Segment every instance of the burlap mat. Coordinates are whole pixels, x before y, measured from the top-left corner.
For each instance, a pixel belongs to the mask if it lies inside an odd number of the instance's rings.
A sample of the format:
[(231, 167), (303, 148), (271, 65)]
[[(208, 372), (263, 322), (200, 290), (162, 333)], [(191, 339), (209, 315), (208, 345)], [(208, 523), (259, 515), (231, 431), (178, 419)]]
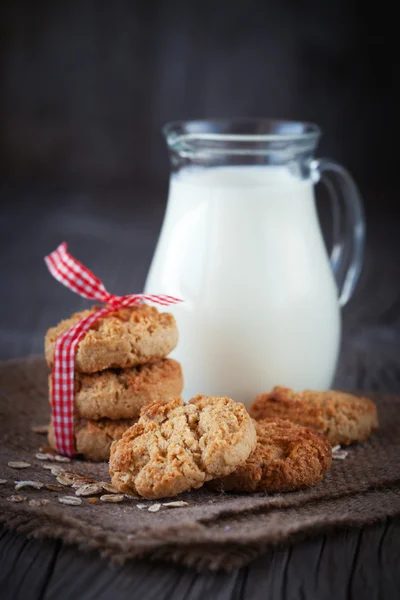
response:
[[(45, 437), (31, 432), (32, 425), (46, 423), (48, 415), (46, 368), (41, 357), (0, 363), (0, 440), (1, 444), (0, 479), (6, 479), (8, 483), (0, 485), (1, 522), (30, 536), (60, 538), (83, 548), (98, 549), (102, 555), (121, 562), (129, 558), (146, 557), (175, 561), (201, 569), (233, 568), (243, 565), (265, 550), (268, 545), (283, 542), (307, 535), (315, 535), (336, 526), (367, 524), (400, 513), (400, 397), (373, 394), (379, 408), (380, 430), (367, 442), (350, 448), (348, 457), (342, 461), (334, 461), (333, 467), (321, 484), (307, 491), (274, 495), (218, 494), (202, 490), (183, 494), (178, 498), (190, 502), (186, 508), (162, 509), (154, 514), (137, 508), (138, 502), (150, 506), (153, 502), (128, 499), (122, 504), (89, 504), (85, 498), (81, 507), (58, 504), (57, 496), (74, 493), (69, 487), (62, 494), (45, 490), (24, 490), (20, 492), (28, 498), (47, 498), (52, 502), (44, 507), (30, 507), (28, 503), (12, 504), (5, 499), (14, 492), (14, 480), (38, 480), (46, 483), (55, 482), (55, 478), (42, 468), (44, 463), (34, 457), (40, 445), (46, 444)], [(107, 465), (75, 461), (69, 468), (87, 472), (100, 480), (108, 480)], [(33, 465), (25, 470), (16, 471), (6, 466), (9, 460), (25, 460)]]

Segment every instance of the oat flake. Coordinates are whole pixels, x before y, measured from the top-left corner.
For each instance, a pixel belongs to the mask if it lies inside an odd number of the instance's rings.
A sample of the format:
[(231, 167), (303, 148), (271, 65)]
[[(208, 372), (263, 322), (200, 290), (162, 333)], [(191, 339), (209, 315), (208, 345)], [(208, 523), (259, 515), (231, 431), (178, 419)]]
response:
[(189, 505), (190, 504), (184, 501), (171, 501), (173, 502), (163, 503), (164, 508), (165, 507), (170, 508), (174, 508), (185, 507)]
[(123, 501), (124, 499), (124, 495), (122, 494), (116, 495), (118, 494), (108, 494), (100, 496), (100, 501), (107, 503), (118, 503)]
[(100, 482), (102, 483), (99, 483), (104, 490), (112, 494), (120, 494), (120, 491), (114, 486), (110, 483)]
[(58, 462), (65, 463), (70, 463), (71, 461), (71, 459), (69, 457), (56, 454), (55, 456), (54, 454), (54, 460)]
[(62, 474), (60, 476), (59, 474), (56, 478), (59, 483), (64, 486), (71, 486), (73, 482), (73, 480), (66, 476)]
[(58, 500), (60, 503), (68, 505), (81, 505), (82, 503), (82, 499), (75, 496), (65, 496), (63, 497), (59, 497)]
[(98, 494), (102, 492), (102, 488), (100, 485), (92, 484), (86, 484), (76, 489), (75, 495), (76, 493), (76, 496), (90, 496)]
[(50, 460), (54, 460), (54, 456), (52, 454), (48, 453), (45, 453), (39, 452), (37, 453), (36, 453), (35, 457), (40, 460), (46, 461)]
[(56, 466), (56, 467), (51, 468), (50, 471), (52, 475), (57, 477), (60, 476), (65, 476), (65, 472), (63, 468), (61, 467)]
[(90, 479), (74, 479), (72, 485), (70, 486), (74, 489), (78, 489), (86, 485), (93, 484), (94, 482)]
[(56, 469), (59, 471), (59, 475), (60, 474), (65, 471), (60, 467), (60, 466), (53, 463), (49, 464), (50, 463), (45, 463), (41, 465), (43, 469), (49, 470)]
[(15, 490), (18, 491), (26, 487), (30, 487), (38, 490), (43, 488), (44, 486), (45, 485), (41, 482), (37, 481), (16, 481), (15, 484)]
[(341, 450), (333, 453), (332, 456), (333, 459), (343, 460), (348, 456), (348, 452), (346, 451)]
[(64, 490), (64, 486), (60, 484), (59, 484), (50, 483), (45, 485), (46, 489), (56, 492), (62, 491)]

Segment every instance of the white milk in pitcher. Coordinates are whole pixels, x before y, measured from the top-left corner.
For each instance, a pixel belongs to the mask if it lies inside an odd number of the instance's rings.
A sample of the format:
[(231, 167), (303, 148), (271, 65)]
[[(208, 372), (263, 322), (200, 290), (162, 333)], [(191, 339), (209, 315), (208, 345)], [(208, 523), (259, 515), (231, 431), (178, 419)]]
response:
[(256, 394), (269, 390), (275, 385), (282, 385), (301, 390), (305, 388), (326, 389), (331, 385), (336, 365), (340, 335), (340, 319), (336, 287), (318, 222), (312, 180), (300, 180), (283, 167), (250, 166), (212, 168), (200, 170), (188, 169), (172, 176), (166, 216), (146, 285), (146, 293), (167, 293), (182, 298), (184, 303), (170, 308), (177, 319), (180, 341), (172, 356), (181, 362), (185, 381), (184, 396), (186, 400), (199, 393), (228, 396), (249, 405)]

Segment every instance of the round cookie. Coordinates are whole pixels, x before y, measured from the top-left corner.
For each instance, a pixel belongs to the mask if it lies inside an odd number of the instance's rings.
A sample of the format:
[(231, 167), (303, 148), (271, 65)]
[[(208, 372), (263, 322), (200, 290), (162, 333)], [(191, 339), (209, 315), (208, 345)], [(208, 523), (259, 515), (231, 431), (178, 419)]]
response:
[(276, 387), (269, 393), (258, 395), (249, 409), (250, 415), (257, 420), (268, 418), (282, 418), (304, 426), (312, 428), (327, 436), (332, 445), (347, 445), (353, 442), (366, 440), (374, 429), (378, 427), (377, 407), (370, 399), (336, 391), (327, 391), (319, 392), (308, 390), (301, 392), (295, 392), (288, 388)]
[(200, 487), (207, 481), (213, 478), (228, 475), (241, 463), (245, 461), (256, 446), (256, 437), (255, 426), (243, 405), (225, 397), (214, 397), (198, 396), (186, 404), (178, 397), (168, 404), (155, 403), (143, 408), (139, 422), (127, 431), (118, 442), (112, 443), (109, 466), (113, 485), (124, 493), (137, 493), (149, 499), (153, 499), (173, 496), (187, 490)]
[[(139, 416), (142, 407), (155, 401), (166, 402), (181, 393), (183, 385), (182, 371), (179, 363), (172, 359), (164, 359), (158, 362), (124, 369), (109, 369), (93, 374), (75, 373), (75, 414), (82, 418), (96, 420), (104, 418), (109, 419), (130, 419)], [(51, 399), (51, 376), (49, 376), (49, 390)]]
[(210, 482), (209, 487), (220, 490), (244, 492), (287, 492), (306, 488), (316, 484), (321, 481), (325, 472), (330, 468), (332, 461), (332, 451), (331, 446), (327, 438), (312, 430), (281, 419), (267, 419), (255, 423), (257, 434), (257, 444), (256, 448), (246, 461), (231, 474), (224, 478)]
[[(167, 356), (175, 347), (178, 341), (178, 333), (174, 317), (169, 313), (159, 313), (156, 308), (144, 304), (118, 310), (100, 318), (89, 330), (78, 343), (75, 360), (75, 366), (77, 370), (86, 373), (92, 373), (110, 368), (126, 368), (150, 362), (155, 362)], [(77, 313), (70, 318), (63, 321), (57, 326), (49, 329), (45, 337), (45, 355), (48, 366), (52, 368), (55, 343), (58, 337), (84, 318), (93, 313), (98, 307)]]
[[(108, 461), (110, 453), (110, 448), (113, 441), (119, 440), (128, 429), (137, 422), (137, 419), (112, 420), (104, 419), (96, 421), (80, 419), (75, 423), (75, 444), (77, 453), (82, 455), (87, 460), (96, 462), (103, 461)], [(50, 423), (49, 429), (48, 440), (51, 447), (56, 448), (53, 430)]]

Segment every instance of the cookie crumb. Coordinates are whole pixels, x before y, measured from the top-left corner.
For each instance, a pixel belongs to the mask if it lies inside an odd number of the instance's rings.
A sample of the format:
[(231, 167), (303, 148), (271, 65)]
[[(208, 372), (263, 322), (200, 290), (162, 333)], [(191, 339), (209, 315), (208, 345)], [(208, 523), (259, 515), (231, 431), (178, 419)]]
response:
[(89, 497), (88, 499), (88, 503), (91, 504), (98, 504), (100, 501), (98, 497)]
[(51, 446), (45, 445), (47, 446), (40, 446), (38, 451), (41, 453), (44, 453), (49, 454), (53, 457), (57, 453)]
[(19, 495), (12, 495), (6, 499), (9, 500), (7, 501), (14, 503), (18, 503), (23, 502), (27, 499), (25, 496)]
[(32, 499), (27, 503), (31, 506), (36, 507), (40, 506), (44, 506), (50, 503), (50, 501), (46, 499)]
[(31, 429), (34, 433), (41, 434), (47, 434), (48, 432), (48, 428), (49, 428), (48, 424), (44, 425), (35, 425), (31, 427)]

